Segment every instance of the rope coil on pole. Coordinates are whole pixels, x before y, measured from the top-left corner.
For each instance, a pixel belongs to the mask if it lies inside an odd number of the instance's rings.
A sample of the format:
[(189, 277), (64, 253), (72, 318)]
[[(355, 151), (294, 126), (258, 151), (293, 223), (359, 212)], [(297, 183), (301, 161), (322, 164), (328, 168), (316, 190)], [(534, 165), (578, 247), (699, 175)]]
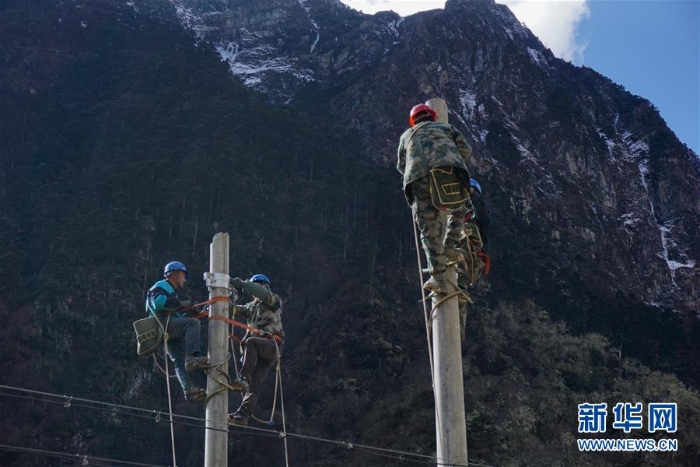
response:
[(447, 295), (436, 302), (433, 306), (430, 313), (430, 320), (431, 324), (434, 319), (435, 313), (441, 304), (442, 304), (449, 299), (453, 297), (458, 296), (462, 294), (462, 291), (458, 289), (458, 290)]
[[(225, 391), (228, 387), (228, 389), (233, 389), (230, 385), (230, 379), (229, 375), (224, 372), (220, 370), (220, 367), (227, 363), (231, 358), (231, 354), (227, 353), (227, 357), (221, 362), (216, 364), (210, 364), (206, 369), (207, 375), (213, 379), (223, 387), (212, 393), (207, 395), (205, 399), (205, 404), (214, 396)], [(218, 378), (211, 372), (217, 371), (225, 376), (227, 381), (225, 382)]]

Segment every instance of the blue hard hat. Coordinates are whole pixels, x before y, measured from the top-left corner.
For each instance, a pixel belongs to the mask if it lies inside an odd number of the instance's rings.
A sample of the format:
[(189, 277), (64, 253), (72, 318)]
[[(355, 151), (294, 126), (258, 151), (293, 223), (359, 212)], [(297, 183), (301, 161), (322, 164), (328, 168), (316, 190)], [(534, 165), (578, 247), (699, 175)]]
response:
[(271, 284), (270, 280), (266, 275), (260, 274), (255, 274), (250, 278), (250, 282), (263, 282), (271, 286)]
[(482, 194), (482, 190), (480, 184), (474, 179), (470, 179), (470, 186), (473, 187), (478, 194)]
[(164, 276), (167, 277), (174, 272), (178, 271), (182, 271), (185, 273), (185, 277), (189, 276), (188, 275), (186, 266), (182, 262), (176, 261), (172, 261), (165, 265), (164, 272)]

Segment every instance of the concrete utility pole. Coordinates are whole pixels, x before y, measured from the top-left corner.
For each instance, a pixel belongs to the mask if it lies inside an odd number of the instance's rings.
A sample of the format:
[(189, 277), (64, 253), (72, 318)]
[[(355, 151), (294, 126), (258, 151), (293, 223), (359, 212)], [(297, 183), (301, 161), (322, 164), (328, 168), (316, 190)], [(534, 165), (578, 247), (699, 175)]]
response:
[[(432, 297), (432, 305), (434, 309), (432, 325), (433, 359), (435, 393), (437, 456), (438, 464), (443, 465), (457, 464), (466, 466), (468, 462), (464, 392), (461, 348), (459, 332), (459, 305), (457, 295), (435, 306), (445, 295), (438, 295)], [(440, 98), (432, 98), (425, 103), (437, 113), (437, 121), (448, 123), (448, 109), (445, 101)], [(457, 273), (455, 267), (448, 267), (446, 275), (450, 284), (457, 284)]]
[[(228, 389), (208, 375), (207, 382), (207, 394), (212, 395), (206, 407), (205, 467), (222, 467), (228, 465)], [(229, 274), (229, 235), (225, 233), (216, 233), (210, 246), (210, 272), (204, 274), (210, 292), (208, 298), (221, 297), (228, 297), (230, 279)], [(208, 332), (208, 355), (210, 365), (222, 365), (215, 370), (220, 380), (226, 381), (228, 377), (228, 340), (227, 325), (225, 321), (209, 319)], [(224, 301), (218, 301), (210, 304), (209, 309), (210, 316), (219, 316), (228, 318), (228, 303)]]

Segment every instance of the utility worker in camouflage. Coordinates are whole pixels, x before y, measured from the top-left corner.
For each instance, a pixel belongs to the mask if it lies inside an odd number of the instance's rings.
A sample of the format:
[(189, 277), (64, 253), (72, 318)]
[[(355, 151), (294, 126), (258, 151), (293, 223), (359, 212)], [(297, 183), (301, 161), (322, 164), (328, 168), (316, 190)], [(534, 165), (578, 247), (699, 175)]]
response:
[(191, 302), (179, 299), (176, 290), (183, 287), (187, 279), (187, 270), (184, 264), (178, 261), (171, 261), (164, 267), (164, 279), (156, 282), (148, 291), (146, 301), (146, 310), (149, 315), (158, 317), (163, 326), (168, 326), (165, 330), (168, 336), (167, 345), (167, 352), (174, 365), (177, 377), (188, 401), (203, 400), (206, 396), (206, 391), (196, 386), (188, 372), (208, 367), (208, 357), (201, 355), (200, 323), (198, 319), (186, 316), (190, 313), (177, 311), (191, 306)]
[(232, 387), (244, 393), (243, 400), (236, 412), (229, 414), (229, 424), (247, 425), (249, 419), (253, 414), (257, 404), (259, 393), (269, 371), (277, 362), (283, 351), (284, 337), (281, 318), (282, 310), (282, 302), (281, 297), (271, 291), (271, 283), (268, 277), (262, 274), (255, 274), (247, 281), (237, 278), (231, 279), (231, 286), (239, 287), (254, 297), (253, 301), (243, 305), (234, 305), (232, 314), (246, 319), (248, 325), (260, 331), (256, 332), (248, 330), (241, 342), (243, 350), (243, 364), (238, 379), (232, 382)]
[(422, 244), (426, 257), (431, 278), (424, 284), (425, 288), (436, 293), (444, 293), (449, 289), (445, 275), (447, 265), (463, 262), (464, 256), (458, 247), (462, 235), (467, 207), (468, 196), (461, 204), (452, 206), (448, 209), (447, 226), (441, 219), (440, 208), (436, 207), (431, 197), (431, 170), (441, 168), (453, 168), (459, 182), (467, 191), (469, 186), (469, 175), (467, 163), (472, 153), (471, 147), (459, 131), (452, 125), (436, 121), (436, 112), (425, 104), (418, 104), (411, 109), (409, 121), (411, 127), (402, 134), (399, 144), (397, 169), (403, 176), (403, 189), (419, 230)]

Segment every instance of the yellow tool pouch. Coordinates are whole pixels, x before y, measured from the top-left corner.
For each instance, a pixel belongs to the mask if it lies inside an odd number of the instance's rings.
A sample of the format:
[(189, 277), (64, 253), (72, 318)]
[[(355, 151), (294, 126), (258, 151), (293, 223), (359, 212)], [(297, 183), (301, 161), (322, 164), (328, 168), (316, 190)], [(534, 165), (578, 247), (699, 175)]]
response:
[(133, 325), (137, 340), (137, 354), (145, 356), (149, 355), (157, 351), (163, 343), (164, 336), (162, 327), (157, 317), (151, 316), (134, 322)]
[(469, 198), (469, 194), (468, 190), (461, 182), (457, 174), (457, 168), (453, 167), (438, 167), (430, 170), (430, 190), (432, 203), (438, 209), (449, 209), (464, 204)]

